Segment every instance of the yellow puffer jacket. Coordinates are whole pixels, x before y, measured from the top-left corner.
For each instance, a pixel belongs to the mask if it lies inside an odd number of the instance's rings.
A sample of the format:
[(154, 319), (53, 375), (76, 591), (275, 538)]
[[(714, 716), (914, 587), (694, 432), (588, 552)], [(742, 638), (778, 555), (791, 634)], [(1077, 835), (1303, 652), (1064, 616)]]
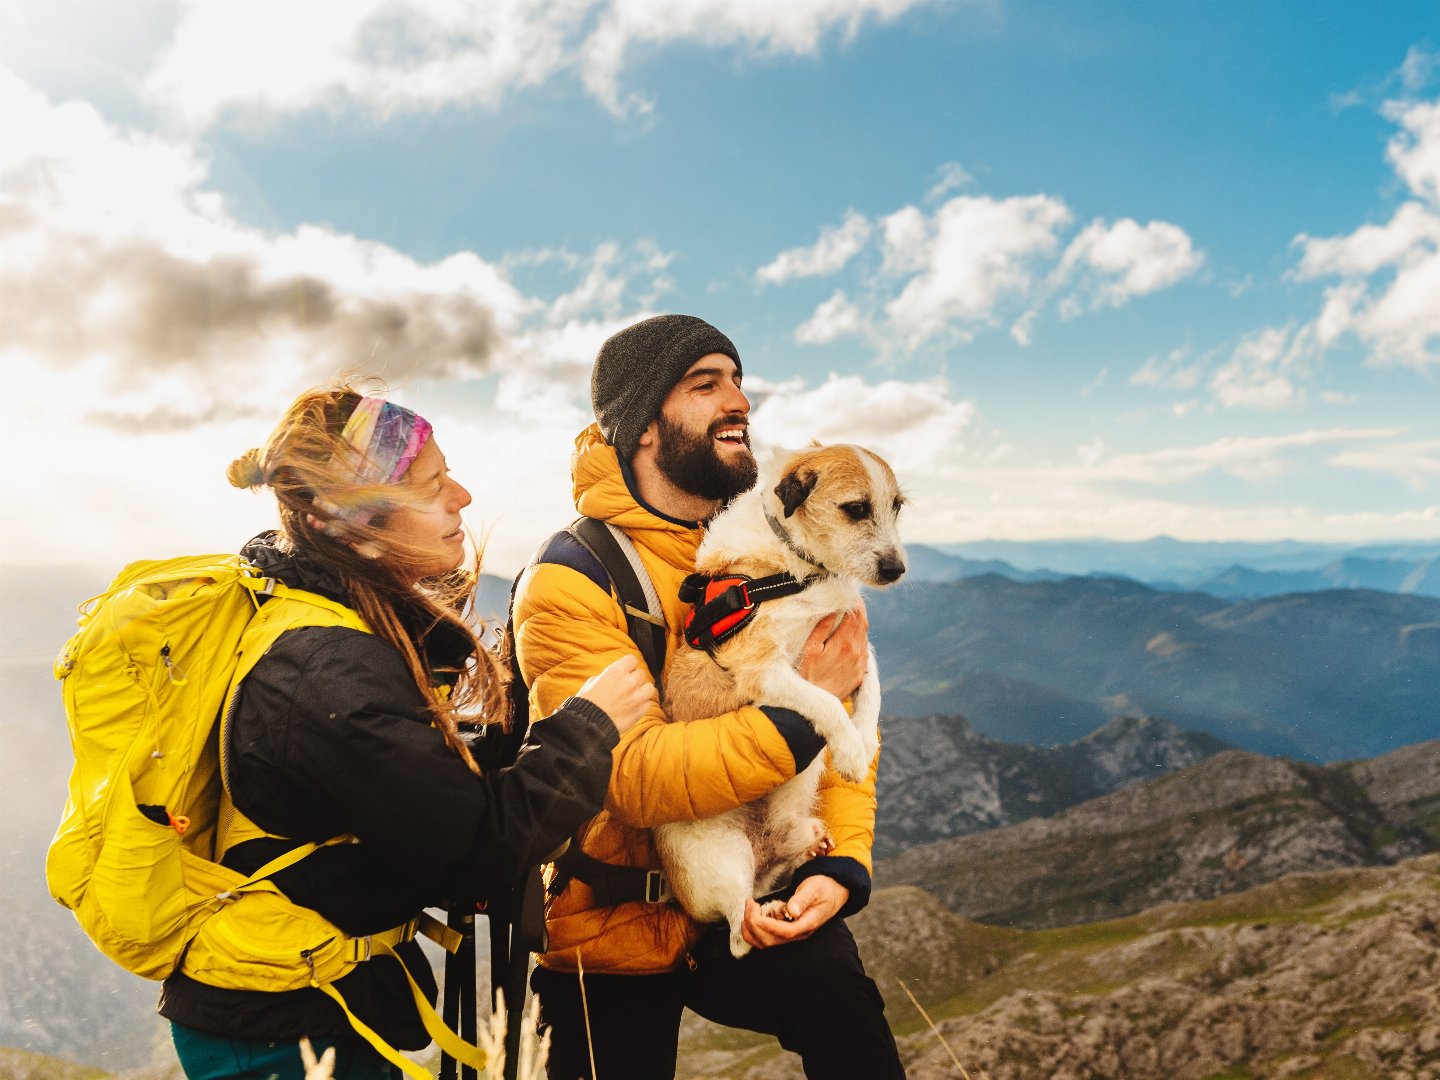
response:
[[(777, 725), (758, 705), (687, 724), (669, 724), (659, 706), (623, 736), (613, 752), (613, 768), (605, 809), (580, 830), (582, 850), (604, 863), (659, 869), (650, 828), (660, 823), (711, 816), (759, 798), (796, 774), (795, 757)], [(516, 591), (514, 623), (520, 668), (529, 687), (531, 716), (547, 716), (590, 677), (627, 652), (638, 655), (618, 601), (584, 574), (565, 565), (540, 561), (527, 568)], [(640, 974), (672, 969), (699, 937), (700, 929), (676, 904), (631, 903), (597, 908), (590, 888), (572, 879), (548, 911), (550, 950), (539, 961), (551, 969), (576, 970), (578, 955), (588, 972)], [(636, 501), (613, 450), (594, 424), (578, 436), (571, 471), (579, 513), (623, 527), (636, 547), (661, 598), (669, 631), (668, 656), (685, 647), (679, 633), (687, 607), (678, 598), (679, 583), (692, 571), (703, 528), (660, 516)], [(833, 854), (809, 867), (835, 877), (852, 890), (843, 914), (854, 912), (868, 899), (875, 806), (873, 762), (867, 781), (852, 785), (828, 769), (820, 787), (820, 812), (837, 844)]]

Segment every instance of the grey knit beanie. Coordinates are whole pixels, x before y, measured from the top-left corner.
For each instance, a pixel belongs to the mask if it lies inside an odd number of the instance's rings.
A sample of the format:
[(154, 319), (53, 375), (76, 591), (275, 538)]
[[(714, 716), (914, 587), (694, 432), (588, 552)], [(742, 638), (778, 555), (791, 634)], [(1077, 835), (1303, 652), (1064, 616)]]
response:
[(646, 427), (659, 415), (665, 398), (686, 372), (699, 359), (714, 352), (729, 356), (740, 370), (738, 351), (728, 337), (699, 317), (669, 313), (644, 320), (612, 335), (601, 347), (592, 370), (591, 391), (593, 409), (602, 432), (624, 462), (630, 460)]

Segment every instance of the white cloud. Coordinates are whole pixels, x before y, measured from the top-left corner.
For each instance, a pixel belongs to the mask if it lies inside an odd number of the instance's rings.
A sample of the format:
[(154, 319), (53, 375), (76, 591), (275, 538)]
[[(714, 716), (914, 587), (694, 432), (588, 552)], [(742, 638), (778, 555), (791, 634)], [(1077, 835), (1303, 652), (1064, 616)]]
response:
[(1302, 341), (1318, 356), (1351, 334), (1366, 348), (1370, 362), (1427, 368), (1440, 363), (1440, 306), (1435, 299), (1440, 293), (1440, 102), (1391, 101), (1382, 113), (1402, 127), (1387, 146), (1387, 159), (1416, 198), (1402, 204), (1384, 225), (1365, 224), (1348, 234), (1334, 237), (1297, 236), (1295, 243), (1302, 253), (1293, 275), (1301, 281), (1333, 276), (1341, 280), (1326, 290), (1321, 312), (1307, 329)]
[[(1363, 541), (1378, 537), (1432, 539), (1440, 522), (1440, 505), (1415, 506), (1396, 512), (1331, 512), (1309, 505), (1252, 500), (1241, 507), (1186, 497), (1208, 478), (1219, 476), (1274, 484), (1291, 472), (1329, 468), (1327, 453), (1341, 459), (1376, 451), (1393, 460), (1385, 444), (1400, 433), (1390, 428), (1327, 428), (1264, 436), (1239, 436), (1147, 451), (1114, 451), (1100, 438), (1078, 447), (1071, 459), (1058, 464), (1012, 464), (997, 452), (980, 451), (958, 461), (942, 475), (922, 478), (912, 491), (916, 504), (925, 506), (923, 529), (915, 529), (912, 541), (935, 542), (1002, 537), (1026, 538), (1092, 536), (1139, 540), (1163, 534), (1185, 539), (1311, 539)], [(1426, 442), (1423, 453), (1433, 460), (1435, 450)]]
[[(968, 326), (993, 323), (997, 307), (1004, 301), (1025, 296), (1034, 279), (1033, 261), (1056, 248), (1058, 230), (1068, 222), (1071, 214), (1060, 200), (1039, 195), (998, 200), (987, 197), (955, 197), (941, 206), (921, 231), (913, 230), (914, 222), (901, 218), (897, 229), (886, 229), (887, 266), (917, 266), (921, 269), (884, 308), (889, 320), (909, 347), (916, 347), (958, 325), (963, 334)], [(892, 251), (892, 243), (904, 246)]]
[(854, 304), (842, 290), (837, 290), (831, 297), (819, 305), (808, 320), (796, 329), (794, 336), (798, 343), (816, 345), (827, 344), (842, 337), (864, 334), (869, 330), (868, 324)]
[(585, 385), (588, 364), (608, 328), (653, 305), (668, 289), (670, 255), (645, 240), (626, 246), (603, 242), (592, 253), (544, 252), (516, 264), (555, 263), (577, 283), (548, 303), (520, 291), (503, 268), (466, 251), (426, 263), (385, 245), (309, 224), (283, 234), (266, 233), (237, 222), (208, 187), (208, 162), (182, 146), (108, 125), (89, 105), (54, 104), (6, 72), (1, 97), (6, 134), (0, 165), (0, 236), (8, 256), (0, 264), (0, 338), (8, 355), (42, 355), (49, 364), (82, 372), (104, 392), (105, 407), (95, 417), (122, 426), (206, 424), (221, 409), (273, 409), (273, 403), (343, 370), (383, 371), (393, 380), (441, 377), (462, 380), (524, 368), (528, 379), (553, 382), (573, 395)]
[[(380, 243), (306, 224), (286, 233), (268, 233), (239, 223), (209, 188), (209, 162), (181, 146), (109, 125), (88, 105), (52, 103), (7, 73), (0, 89), (0, 240), (7, 255), (0, 263), (0, 359), (16, 408), (3, 432), (7, 460), (24, 460), (45, 446), (44, 468), (9, 470), (3, 480), (6, 561), (89, 561), (152, 555), (137, 545), (159, 537), (194, 550), (229, 550), (269, 519), (251, 498), (224, 485), (224, 468), (237, 453), (260, 442), (294, 393), (346, 371), (381, 374), (401, 400), (419, 398), (443, 414), (464, 400), (489, 428), (514, 435), (496, 447), (502, 462), (506, 475), (525, 478), (510, 506), (523, 513), (539, 496), (541, 455), (522, 433), (543, 432), (554, 444), (561, 503), (569, 502), (564, 465), (571, 439), (589, 417), (581, 405), (593, 355), (606, 336), (644, 314), (668, 286), (669, 254), (649, 243), (601, 244), (592, 253), (542, 252), (509, 260), (516, 266), (539, 266), (572, 284), (548, 301), (518, 289), (505, 268), (464, 251), (427, 263)], [(494, 401), (465, 383), (494, 375)]]
[[(852, 211), (842, 226), (825, 229), (815, 246), (786, 251), (758, 272), (757, 279), (773, 283), (842, 270), (875, 234), (880, 248), (880, 267), (860, 275), (866, 307), (837, 290), (796, 332), (797, 342), (822, 345), (843, 334), (862, 332), (884, 350), (913, 350), (947, 337), (963, 341), (1009, 318), (1011, 336), (1022, 345), (1030, 345), (1038, 319), (1054, 297), (1064, 291), (1059, 312), (1067, 318), (1167, 288), (1193, 274), (1204, 260), (1183, 229), (1157, 220), (1143, 226), (1130, 219), (1091, 222), (1054, 261), (1072, 214), (1062, 199), (1045, 195), (1007, 197), (955, 196), (929, 211), (911, 204), (877, 219), (878, 230)], [(957, 165), (949, 164), (927, 202), (971, 178)]]
[(1056, 273), (1057, 281), (1066, 282), (1079, 278), (1076, 291), (1061, 301), (1061, 317), (1073, 317), (1085, 309), (1124, 306), (1130, 299), (1173, 286), (1198, 270), (1204, 257), (1194, 249), (1190, 237), (1180, 227), (1164, 221), (1151, 221), (1143, 227), (1133, 219), (1125, 218), (1108, 224), (1097, 219), (1084, 229), (1067, 247)]
[(1405, 482), (1411, 489), (1419, 491), (1440, 481), (1440, 440), (1424, 440), (1347, 450), (1329, 458), (1331, 464), (1340, 467), (1394, 476)]
[(1148, 357), (1139, 370), (1130, 375), (1130, 384), (1138, 386), (1153, 386), (1185, 391), (1193, 389), (1199, 381), (1203, 372), (1204, 361), (1193, 358), (1188, 348), (1182, 346), (1163, 356)]
[(745, 0), (688, 0), (684, 5), (652, 0), (357, 0), (346, 2), (213, 3), (185, 0), (172, 42), (145, 84), (150, 97), (188, 127), (205, 127), (227, 112), (259, 118), (353, 103), (379, 118), (454, 105), (496, 107), (509, 95), (562, 75), (577, 76), (589, 92), (615, 114), (648, 110), (650, 102), (621, 88), (621, 74), (635, 50), (685, 42), (767, 56), (816, 54), (828, 37), (851, 40), (867, 22), (888, 22), (927, 0), (811, 0), (798, 4), (760, 4)]
[(954, 162), (946, 162), (937, 171), (937, 180), (925, 196), (925, 202), (930, 203), (936, 202), (952, 191), (970, 184), (974, 178), (963, 166)]
[(831, 275), (843, 268), (865, 245), (871, 235), (871, 225), (863, 215), (851, 210), (839, 226), (825, 227), (815, 245), (789, 249), (779, 254), (769, 263), (756, 272), (756, 280), (765, 283), (778, 284), (797, 278)]
[(1245, 337), (1232, 353), (1231, 358), (1213, 374), (1209, 386), (1216, 398), (1226, 406), (1273, 410), (1283, 408), (1298, 401), (1302, 392), (1296, 376), (1303, 374), (1295, 337), (1289, 327), (1273, 327), (1260, 330)]
[(869, 385), (859, 376), (831, 375), (823, 384), (809, 389), (797, 380), (777, 385), (747, 380), (746, 386), (756, 402), (751, 420), (754, 437), (771, 446), (798, 447), (816, 439), (824, 443), (852, 443), (866, 446), (887, 459), (905, 484), (908, 477), (942, 474), (962, 448), (961, 436), (975, 417), (973, 403), (951, 399), (949, 385), (942, 378), (919, 383), (891, 380)]
[(1285, 471), (1285, 455), (1301, 450), (1338, 443), (1364, 442), (1394, 436), (1395, 429), (1332, 428), (1308, 430), (1280, 435), (1226, 437), (1195, 446), (1185, 446), (1138, 453), (1100, 454), (1088, 461), (1086, 474), (1070, 474), (1070, 480), (1121, 481), (1164, 486), (1192, 479), (1210, 473), (1222, 473), (1248, 479), (1273, 477)]

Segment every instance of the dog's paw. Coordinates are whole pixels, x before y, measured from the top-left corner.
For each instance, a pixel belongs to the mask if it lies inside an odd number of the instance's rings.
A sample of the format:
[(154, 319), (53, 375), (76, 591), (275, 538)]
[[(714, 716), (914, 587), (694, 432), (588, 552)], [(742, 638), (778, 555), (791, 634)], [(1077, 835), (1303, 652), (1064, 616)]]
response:
[(846, 738), (833, 740), (829, 745), (830, 763), (844, 779), (855, 782), (861, 781), (867, 776), (873, 755), (873, 751), (867, 753), (864, 742), (859, 733), (851, 729)]
[(827, 855), (834, 850), (835, 843), (823, 821), (817, 818), (811, 818), (804, 822), (810, 834), (810, 842), (804, 851), (803, 856), (805, 860), (813, 859)]
[(729, 938), (730, 951), (735, 958), (742, 958), (753, 948), (743, 937), (738, 926), (732, 926)]

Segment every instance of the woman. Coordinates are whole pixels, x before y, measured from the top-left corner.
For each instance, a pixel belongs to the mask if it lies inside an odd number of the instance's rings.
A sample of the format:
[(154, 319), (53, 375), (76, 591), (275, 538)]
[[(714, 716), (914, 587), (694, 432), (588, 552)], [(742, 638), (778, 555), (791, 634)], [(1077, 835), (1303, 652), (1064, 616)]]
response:
[[(533, 731), (513, 767), (483, 773), (457, 734), (457, 721), (505, 718), (505, 676), (460, 610), (473, 589), (474, 572), (461, 571), (465, 536), (460, 514), (472, 497), (454, 478), (426, 420), (401, 406), (343, 388), (306, 392), (292, 405), (263, 450), (252, 450), (230, 465), (229, 480), (238, 487), (269, 487), (279, 502), (280, 529), (252, 539), (242, 554), (271, 578), (344, 604), (360, 615), (370, 632), (336, 626), (306, 626), (284, 632), (241, 684), (220, 736), (228, 795), (238, 813), (220, 842), (225, 864), (247, 875), (299, 843), (349, 835), (358, 841), (324, 847), (271, 878), (291, 901), (318, 912), (348, 935), (384, 932), (451, 898), (486, 898), (553, 850), (603, 805), (612, 748), (654, 698), (653, 684), (633, 659), (612, 665)], [(399, 1075), (353, 1028), (337, 1004), (315, 987), (278, 991), (220, 989), (183, 973), (166, 980), (160, 1004), (188, 1078), (303, 1076), (298, 1038), (337, 1048), (335, 1077), (365, 1080)], [(428, 1044), (400, 962), (382, 954), (364, 962), (334, 984), (353, 1014), (393, 1047), (416, 1050)], [(433, 1002), (435, 978), (413, 940), (395, 951)]]

